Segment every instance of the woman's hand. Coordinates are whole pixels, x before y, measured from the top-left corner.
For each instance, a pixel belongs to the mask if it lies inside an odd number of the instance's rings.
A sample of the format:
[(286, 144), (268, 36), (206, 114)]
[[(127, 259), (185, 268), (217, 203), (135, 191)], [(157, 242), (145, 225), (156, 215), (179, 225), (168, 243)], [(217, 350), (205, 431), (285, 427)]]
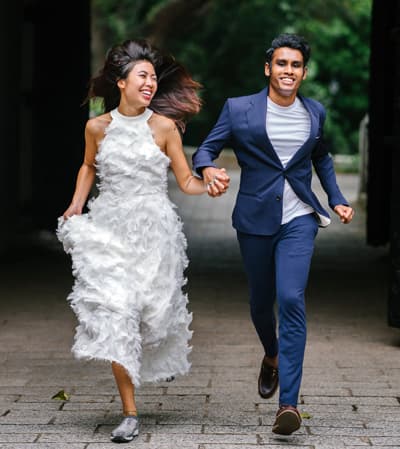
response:
[(213, 197), (217, 197), (223, 195), (229, 187), (230, 178), (227, 174), (225, 169), (223, 168), (220, 169), (212, 167), (207, 167), (203, 169), (202, 173), (204, 180), (205, 184), (207, 185), (207, 189), (209, 196)]
[(63, 214), (64, 221), (74, 215), (81, 215), (82, 213), (82, 206), (79, 206), (75, 204), (71, 204)]

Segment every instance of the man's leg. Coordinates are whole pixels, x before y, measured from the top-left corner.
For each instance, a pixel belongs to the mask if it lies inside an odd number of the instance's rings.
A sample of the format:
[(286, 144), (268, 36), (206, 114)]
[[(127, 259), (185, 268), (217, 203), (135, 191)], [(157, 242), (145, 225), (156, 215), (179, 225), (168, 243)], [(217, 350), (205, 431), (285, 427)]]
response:
[(248, 282), (250, 295), (250, 310), (253, 323), (263, 346), (266, 355), (270, 358), (274, 358), (278, 352), (278, 344), (276, 334), (276, 321), (274, 313), (275, 289), (275, 272), (273, 252), (274, 252), (274, 236), (261, 236), (246, 234), (239, 232), (237, 234), (245, 270)]
[(279, 363), (280, 385), (280, 405), (286, 405), (297, 406), (301, 380), (306, 337), (305, 299), (304, 294), (307, 283), (310, 265), (314, 247), (314, 240), (318, 230), (318, 226), (314, 216), (310, 214), (296, 218), (282, 226), (279, 240), (276, 246), (275, 258), (276, 268), (276, 291), (279, 310)]

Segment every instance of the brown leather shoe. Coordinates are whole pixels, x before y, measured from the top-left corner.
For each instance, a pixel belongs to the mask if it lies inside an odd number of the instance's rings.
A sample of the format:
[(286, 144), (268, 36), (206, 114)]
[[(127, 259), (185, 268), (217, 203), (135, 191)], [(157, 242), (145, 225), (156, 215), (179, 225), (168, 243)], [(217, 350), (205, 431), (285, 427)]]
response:
[(299, 429), (301, 424), (301, 417), (296, 407), (290, 406), (281, 406), (278, 411), (276, 415), (275, 423), (273, 425), (272, 432), (277, 434), (284, 435), (289, 435)]
[(259, 376), (258, 381), (258, 391), (260, 396), (265, 399), (271, 398), (277, 390), (279, 382), (278, 370), (267, 363), (265, 356), (262, 362)]

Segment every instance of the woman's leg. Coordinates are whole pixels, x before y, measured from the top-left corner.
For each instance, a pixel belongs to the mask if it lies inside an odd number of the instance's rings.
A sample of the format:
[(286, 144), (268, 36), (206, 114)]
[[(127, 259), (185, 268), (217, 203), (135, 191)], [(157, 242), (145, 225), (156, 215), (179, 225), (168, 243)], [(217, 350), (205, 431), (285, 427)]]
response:
[(133, 384), (131, 380), (124, 367), (114, 361), (112, 364), (112, 370), (117, 384), (121, 399), (123, 408), (123, 412), (124, 416), (137, 416), (137, 411), (135, 401), (135, 389)]
[(139, 422), (138, 420), (134, 394), (134, 386), (129, 376), (123, 366), (113, 361), (112, 365), (112, 369), (119, 391), (122, 403), (124, 417), (120, 425), (113, 430), (111, 434), (111, 441), (118, 443), (125, 443), (130, 441), (139, 434)]

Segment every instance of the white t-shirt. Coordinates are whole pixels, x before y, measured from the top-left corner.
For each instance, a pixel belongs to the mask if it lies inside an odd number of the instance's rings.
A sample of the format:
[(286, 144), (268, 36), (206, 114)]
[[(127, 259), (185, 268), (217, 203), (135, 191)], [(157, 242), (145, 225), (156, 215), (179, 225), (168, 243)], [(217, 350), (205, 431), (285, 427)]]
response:
[[(309, 137), (311, 123), (309, 114), (297, 96), (292, 105), (286, 107), (276, 104), (269, 97), (267, 103), (266, 130), (271, 143), (284, 168)], [(287, 223), (296, 217), (314, 212), (313, 208), (300, 200), (290, 185), (287, 180), (285, 180), (282, 204), (282, 224)]]

